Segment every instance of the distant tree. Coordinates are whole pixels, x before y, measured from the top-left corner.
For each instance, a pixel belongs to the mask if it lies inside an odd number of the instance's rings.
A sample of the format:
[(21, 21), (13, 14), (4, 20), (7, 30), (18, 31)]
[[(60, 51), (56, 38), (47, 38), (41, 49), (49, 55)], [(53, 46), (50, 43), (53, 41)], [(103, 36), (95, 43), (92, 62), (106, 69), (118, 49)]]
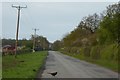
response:
[(61, 47), (61, 41), (58, 40), (54, 42), (52, 46), (52, 49), (55, 50), (59, 50)]
[(15, 44), (15, 39), (4, 39), (6, 38), (2, 39), (2, 46), (6, 45), (10, 45), (14, 46)]
[(25, 46), (23, 47), (28, 48), (32, 49), (32, 41), (30, 40), (26, 40), (28, 39), (24, 38), (20, 40), (18, 40), (18, 46)]
[(83, 28), (91, 31), (92, 33), (96, 31), (95, 30), (99, 27), (99, 24), (101, 20), (99, 19), (101, 19), (99, 15), (95, 13), (95, 14), (87, 16), (88, 17), (84, 17), (78, 26), (78, 27), (82, 27)]
[(48, 50), (49, 48), (49, 42), (46, 37), (40, 36), (39, 35), (36, 39), (36, 44), (37, 42), (38, 46), (41, 46), (44, 50)]
[(35, 38), (35, 48), (41, 50), (48, 50), (49, 48), (49, 42), (46, 37), (41, 36), (37, 35), (36, 36), (36, 37), (33, 36), (35, 35), (32, 35), (30, 39), (32, 40), (32, 44), (34, 39)]

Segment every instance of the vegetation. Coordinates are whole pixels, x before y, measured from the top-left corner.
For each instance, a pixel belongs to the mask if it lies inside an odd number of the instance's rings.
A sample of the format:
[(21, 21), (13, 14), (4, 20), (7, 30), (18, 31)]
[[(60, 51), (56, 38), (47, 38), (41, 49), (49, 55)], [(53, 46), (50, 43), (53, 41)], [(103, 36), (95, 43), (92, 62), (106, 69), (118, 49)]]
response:
[[(2, 65), (0, 65), (0, 78), (2, 78)], [(0, 51), (0, 64), (2, 64), (2, 56)]]
[[(52, 50), (56, 50), (55, 51), (59, 49), (61, 47), (61, 43), (58, 39), (57, 42), (56, 40), (52, 46)], [(56, 46), (57, 46), (57, 47), (56, 48)]]
[(13, 58), (15, 57), (11, 55), (4, 56), (2, 59), (2, 77), (5, 78), (35, 78), (37, 74), (37, 70), (38, 72), (41, 66), (42, 68), (42, 66), (47, 55), (47, 51), (41, 51), (43, 52), (38, 52), (32, 53), (20, 54), (17, 58)]
[[(33, 34), (32, 36), (29, 40), (25, 39), (18, 40), (18, 47), (21, 49), (18, 49), (18, 53), (24, 53), (27, 52), (25, 53), (32, 52), (33, 46), (33, 40), (34, 42), (33, 38), (34, 40), (33, 36), (34, 38)], [(36, 35), (35, 42), (35, 48), (34, 48), (36, 51), (47, 50), (49, 49), (49, 42), (45, 37)], [(15, 45), (15, 39), (2, 39), (2, 46), (9, 45), (11, 45), (13, 48)]]
[[(34, 48), (42, 50), (48, 50), (49, 48), (49, 40), (48, 42), (47, 38), (44, 38), (46, 37), (36, 35), (35, 41), (36, 47)], [(33, 41), (33, 36), (32, 39)]]
[(120, 60), (118, 58), (119, 54), (120, 34), (120, 8), (120, 2), (117, 3), (112, 5), (110, 5), (108, 6), (105, 13), (101, 13), (101, 15), (96, 14), (96, 13), (92, 15), (87, 15), (89, 16), (84, 17), (78, 26), (75, 30), (71, 31), (71, 33), (66, 35), (62, 40), (56, 43), (55, 41), (53, 44), (53, 45), (57, 45), (53, 47), (55, 47), (55, 49), (62, 51), (62, 52), (75, 57), (81, 59), (92, 62), (99, 64), (114, 70), (117, 71), (118, 71), (118, 62), (120, 62)]

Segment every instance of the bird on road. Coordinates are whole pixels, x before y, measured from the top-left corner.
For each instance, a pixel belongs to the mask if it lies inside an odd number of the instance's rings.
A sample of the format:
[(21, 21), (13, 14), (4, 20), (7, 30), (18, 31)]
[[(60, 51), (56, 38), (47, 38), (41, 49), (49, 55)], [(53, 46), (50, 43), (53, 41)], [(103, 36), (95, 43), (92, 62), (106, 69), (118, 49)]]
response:
[(51, 72), (47, 74), (50, 74), (55, 77), (57, 74), (57, 72)]

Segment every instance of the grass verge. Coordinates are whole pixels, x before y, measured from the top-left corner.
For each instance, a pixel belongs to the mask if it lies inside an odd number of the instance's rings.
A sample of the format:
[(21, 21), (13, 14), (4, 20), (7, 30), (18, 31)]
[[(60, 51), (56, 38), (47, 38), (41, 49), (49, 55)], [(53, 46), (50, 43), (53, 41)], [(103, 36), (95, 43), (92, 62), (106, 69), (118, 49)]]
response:
[(40, 68), (41, 67), (43, 66), (43, 63), (47, 55), (47, 51), (42, 51), (40, 52), (30, 53), (22, 54), (18, 55), (16, 59), (15, 60), (14, 56), (10, 55), (4, 56), (2, 59), (2, 68), (3, 66), (2, 71), (2, 78), (35, 78), (37, 74), (37, 72)]
[[(78, 54), (67, 53), (62, 51), (62, 53), (64, 53), (66, 55), (76, 58), (80, 60), (83, 60), (91, 63), (96, 64), (101, 66), (112, 70), (116, 72), (118, 72), (118, 71), (120, 68), (120, 64), (117, 64), (119, 63), (111, 60), (110, 62), (110, 60), (100, 59), (93, 59), (90, 57), (86, 57), (82, 55)], [(60, 52), (61, 52), (61, 51), (60, 50)]]
[(2, 56), (0, 52), (0, 80), (2, 77)]

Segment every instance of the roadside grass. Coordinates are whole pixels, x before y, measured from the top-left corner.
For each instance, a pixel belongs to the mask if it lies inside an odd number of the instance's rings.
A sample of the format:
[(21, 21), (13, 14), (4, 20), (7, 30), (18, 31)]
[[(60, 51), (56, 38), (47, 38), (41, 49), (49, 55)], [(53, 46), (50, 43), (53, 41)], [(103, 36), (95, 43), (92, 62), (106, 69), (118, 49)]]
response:
[(74, 56), (73, 57), (87, 61), (87, 62), (91, 62), (91, 63), (99, 65), (107, 68), (112, 70), (116, 72), (118, 72), (118, 64), (119, 66), (118, 62), (108, 60), (102, 59), (97, 59), (99, 60), (93, 59), (92, 59), (89, 57), (87, 57), (81, 58), (81, 55), (78, 56), (78, 55)]
[(0, 80), (2, 77), (2, 56), (0, 52)]
[(35, 78), (38, 72), (38, 71), (42, 66), (47, 55), (47, 51), (43, 51), (39, 52), (31, 53), (22, 54), (18, 55), (16, 59), (15, 59), (13, 55), (9, 55), (2, 57), (2, 78)]
[(110, 69), (116, 72), (118, 72), (118, 71), (120, 68), (120, 63), (119, 65), (117, 61), (108, 60), (102, 59), (93, 59), (90, 57), (86, 57), (81, 54), (77, 54), (67, 53), (62, 51), (62, 53), (64, 53), (66, 55), (76, 58), (80, 60), (83, 60), (91, 63), (96, 64), (103, 67)]

